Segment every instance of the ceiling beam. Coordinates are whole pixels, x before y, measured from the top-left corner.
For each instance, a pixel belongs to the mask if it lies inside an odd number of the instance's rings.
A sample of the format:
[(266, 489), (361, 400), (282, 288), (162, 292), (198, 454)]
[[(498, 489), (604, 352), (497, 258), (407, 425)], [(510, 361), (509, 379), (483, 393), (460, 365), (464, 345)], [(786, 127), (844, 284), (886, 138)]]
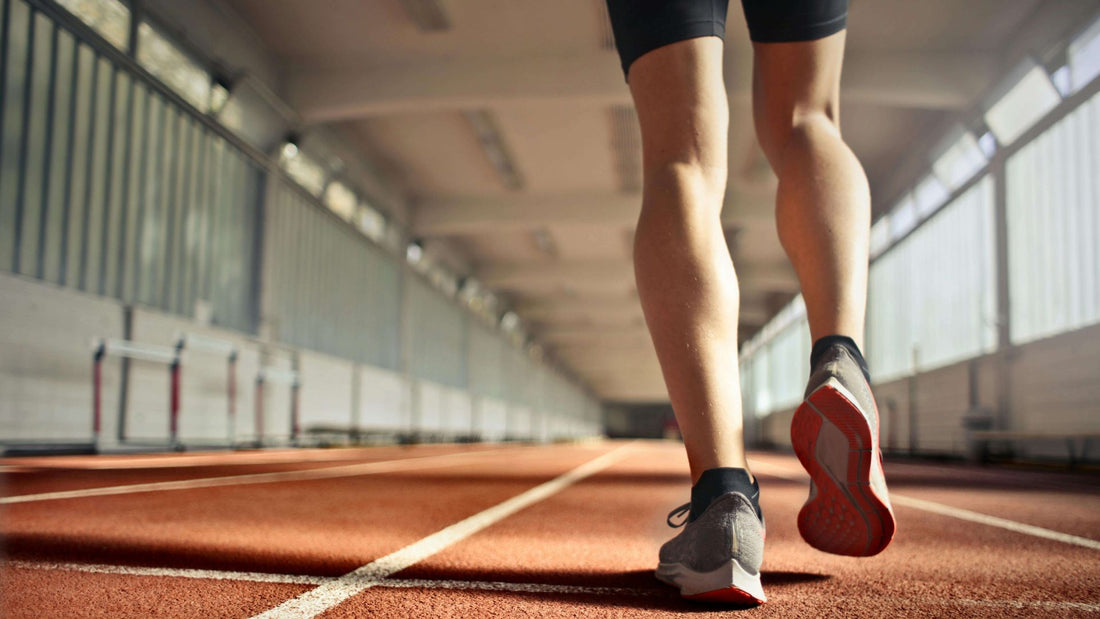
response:
[[(562, 195), (541, 195), (523, 194), (501, 197), (467, 198), (439, 198), (423, 200), (416, 204), (412, 218), (412, 233), (421, 237), (435, 237), (532, 230), (559, 225), (600, 225), (633, 228), (637, 220), (641, 204), (641, 195), (613, 192)], [(727, 195), (722, 217), (724, 224), (735, 225), (748, 219), (762, 218), (772, 220), (775, 200), (772, 196), (731, 191)]]
[[(622, 76), (615, 51), (595, 51), (581, 54), (562, 54), (484, 59), (456, 58), (371, 68), (327, 69), (315, 66), (302, 67), (290, 73), (287, 81), (290, 100), (307, 125), (371, 117), (413, 111), (474, 109), (547, 102), (629, 105), (630, 95)], [(935, 109), (958, 109), (972, 103), (984, 75), (996, 65), (994, 54), (965, 52), (895, 52), (877, 51), (849, 51), (846, 58), (842, 91), (845, 101)], [(748, 98), (748, 81), (734, 75), (727, 82), (732, 98)]]

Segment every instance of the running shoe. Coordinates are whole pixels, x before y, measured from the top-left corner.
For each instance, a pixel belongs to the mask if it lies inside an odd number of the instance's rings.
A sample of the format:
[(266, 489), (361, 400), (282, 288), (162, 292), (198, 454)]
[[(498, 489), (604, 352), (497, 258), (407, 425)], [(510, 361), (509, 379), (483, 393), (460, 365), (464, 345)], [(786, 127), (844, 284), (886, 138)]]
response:
[(875, 555), (885, 549), (895, 533), (895, 521), (884, 478), (878, 434), (879, 416), (870, 387), (855, 358), (844, 346), (835, 345), (828, 348), (812, 371), (804, 401), (795, 412), (791, 428), (792, 444), (799, 459), (811, 477), (809, 497), (799, 513), (798, 524), (801, 535), (814, 548), (834, 554), (862, 557)]
[(683, 531), (661, 547), (656, 577), (664, 583), (677, 587), (685, 599), (741, 605), (757, 605), (766, 601), (761, 582), (760, 573), (765, 533), (763, 520), (758, 515), (750, 499), (740, 493), (732, 492), (717, 497), (698, 518), (676, 525), (672, 519), (690, 512), (690, 502), (669, 514), (669, 525), (675, 527), (683, 526)]

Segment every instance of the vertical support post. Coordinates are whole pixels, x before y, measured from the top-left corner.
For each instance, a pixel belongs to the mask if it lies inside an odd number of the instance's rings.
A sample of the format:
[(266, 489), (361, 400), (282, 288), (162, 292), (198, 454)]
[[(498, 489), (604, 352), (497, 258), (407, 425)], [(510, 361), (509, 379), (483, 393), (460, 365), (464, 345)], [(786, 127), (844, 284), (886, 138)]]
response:
[(908, 428), (908, 450), (910, 455), (915, 455), (918, 451), (918, 439), (917, 422), (918, 416), (917, 412), (919, 359), (919, 347), (914, 345), (912, 352), (912, 362), (913, 372), (908, 381), (909, 393), (908, 417), (909, 421)]
[[(126, 428), (128, 413), (128, 399), (131, 362), (128, 357), (124, 356), (120, 359), (120, 369), (121, 367), (117, 438), (120, 443), (126, 441)], [(132, 340), (133, 332), (133, 306), (125, 305), (123, 311), (123, 338), (128, 341)]]
[(299, 406), (299, 402), (300, 382), (296, 376), (291, 386), (291, 443), (297, 445), (298, 443), (300, 429)]
[(292, 360), (292, 364), (293, 378), (290, 386), (291, 392), (291, 444), (298, 445), (300, 429), (300, 369), (301, 367), (299, 355), (295, 353)]
[(256, 443), (256, 447), (262, 447), (263, 443), (264, 429), (264, 395), (265, 395), (263, 374), (261, 370), (256, 379), (255, 386), (255, 394), (254, 398)]
[(93, 359), (93, 418), (92, 422), (93, 442), (93, 446), (98, 452), (98, 447), (101, 435), (102, 411), (101, 407), (102, 393), (102, 364), (106, 351), (105, 343), (100, 342), (94, 352)]
[(1004, 152), (998, 152), (995, 156), (991, 167), (994, 183), (994, 208), (995, 248), (997, 284), (997, 327), (998, 334), (996, 360), (997, 410), (995, 414), (995, 421), (997, 429), (1006, 430), (1012, 428), (1011, 394), (1011, 362), (1013, 351), (1011, 339), (1011, 313), (1010, 280), (1008, 257), (1008, 239), (1006, 162)]
[(170, 419), (169, 423), (170, 439), (170, 443), (174, 449), (178, 450), (182, 448), (179, 438), (180, 387), (181, 377), (181, 365), (182, 339), (176, 346), (176, 355), (170, 366), (170, 392), (169, 413)]
[(399, 340), (400, 350), (399, 355), (400, 367), (405, 383), (405, 406), (408, 417), (407, 421), (408, 441), (414, 441), (419, 431), (420, 413), (419, 391), (417, 385), (412, 360), (412, 352), (413, 324), (409, 314), (411, 306), (410, 299), (410, 278), (415, 276), (407, 264), (402, 264), (399, 273), (400, 300), (399, 323)]
[(230, 354), (228, 358), (227, 378), (228, 382), (227, 386), (228, 406), (228, 437), (229, 443), (232, 447), (235, 441), (236, 409), (237, 389), (236, 372), (238, 353), (235, 349)]

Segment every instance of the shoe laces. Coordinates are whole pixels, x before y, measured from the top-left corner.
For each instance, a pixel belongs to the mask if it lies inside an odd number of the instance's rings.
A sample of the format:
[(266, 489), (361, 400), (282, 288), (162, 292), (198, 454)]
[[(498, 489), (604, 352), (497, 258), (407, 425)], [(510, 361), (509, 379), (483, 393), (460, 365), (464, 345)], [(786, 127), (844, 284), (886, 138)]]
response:
[[(684, 526), (688, 522), (691, 509), (691, 504), (690, 502), (676, 508), (669, 513), (666, 519), (668, 526), (672, 528), (679, 528)], [(679, 518), (683, 516), (683, 520), (678, 523), (674, 522), (674, 518)]]

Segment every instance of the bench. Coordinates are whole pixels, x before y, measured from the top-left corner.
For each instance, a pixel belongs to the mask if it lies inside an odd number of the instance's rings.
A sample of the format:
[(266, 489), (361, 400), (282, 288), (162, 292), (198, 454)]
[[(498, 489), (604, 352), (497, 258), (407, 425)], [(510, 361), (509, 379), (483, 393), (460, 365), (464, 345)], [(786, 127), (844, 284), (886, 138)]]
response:
[(1093, 440), (1100, 440), (1100, 432), (1081, 432), (1077, 433), (1059, 432), (1027, 431), (978, 430), (970, 433), (969, 438), (976, 443), (980, 457), (983, 462), (988, 460), (988, 444), (993, 443), (1005, 443), (1047, 441), (1062, 441), (1067, 447), (1071, 469), (1080, 462), (1087, 460), (1090, 445)]

